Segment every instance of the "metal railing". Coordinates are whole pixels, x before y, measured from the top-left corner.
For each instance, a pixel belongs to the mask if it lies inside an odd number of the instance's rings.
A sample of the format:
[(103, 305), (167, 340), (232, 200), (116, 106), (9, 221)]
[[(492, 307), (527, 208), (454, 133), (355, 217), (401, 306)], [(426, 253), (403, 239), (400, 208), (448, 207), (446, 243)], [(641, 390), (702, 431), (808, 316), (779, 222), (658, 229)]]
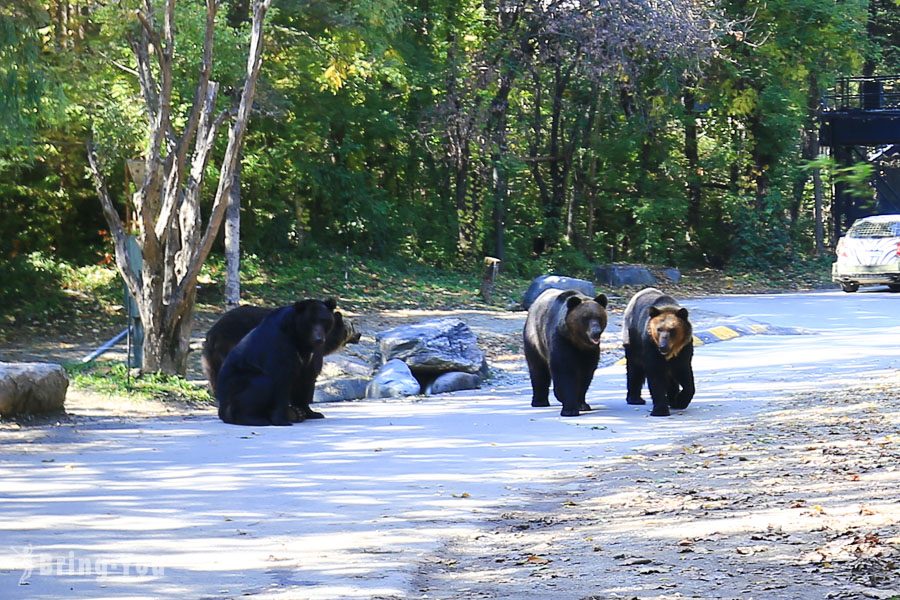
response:
[(844, 77), (838, 79), (831, 93), (823, 96), (823, 107), (825, 111), (878, 110), (900, 110), (900, 75), (890, 75), (888, 76), (858, 77)]

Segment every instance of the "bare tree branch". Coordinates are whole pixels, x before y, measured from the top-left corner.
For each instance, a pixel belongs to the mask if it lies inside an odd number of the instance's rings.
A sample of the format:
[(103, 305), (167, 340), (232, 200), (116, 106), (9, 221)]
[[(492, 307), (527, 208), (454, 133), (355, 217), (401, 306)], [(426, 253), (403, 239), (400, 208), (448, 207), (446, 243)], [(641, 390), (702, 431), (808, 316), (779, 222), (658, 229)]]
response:
[(202, 265), (211, 250), (213, 242), (222, 223), (232, 182), (235, 166), (240, 157), (240, 149), (251, 111), (258, 77), (262, 62), (263, 40), (262, 36), (264, 19), (272, 0), (258, 0), (255, 5), (251, 29), (250, 44), (245, 81), (235, 119), (229, 131), (229, 138), (220, 172), (218, 186), (205, 231), (199, 244), (191, 258), (187, 273), (179, 283), (167, 308), (167, 316), (173, 320), (181, 317), (188, 308), (183, 300), (196, 283)]
[(125, 280), (130, 292), (138, 298), (140, 295), (140, 283), (136, 277), (129, 262), (126, 246), (126, 234), (122, 221), (111, 200), (103, 178), (93, 141), (89, 140), (87, 145), (88, 155), (88, 160), (97, 193), (100, 200), (102, 209), (114, 241), (116, 263)]

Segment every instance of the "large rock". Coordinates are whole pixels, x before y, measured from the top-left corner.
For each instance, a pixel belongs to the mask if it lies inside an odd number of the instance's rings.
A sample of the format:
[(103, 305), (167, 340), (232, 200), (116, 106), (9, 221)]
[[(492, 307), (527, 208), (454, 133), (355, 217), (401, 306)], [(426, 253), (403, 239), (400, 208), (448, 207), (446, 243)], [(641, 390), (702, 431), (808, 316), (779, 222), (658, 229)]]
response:
[(377, 334), (376, 338), (382, 362), (386, 363), (394, 359), (402, 360), (414, 372), (423, 374), (456, 371), (475, 373), (481, 369), (485, 358), (484, 352), (477, 346), (477, 337), (465, 323), (455, 318), (441, 318), (398, 327)]
[(333, 379), (347, 377), (355, 377), (368, 378), (372, 372), (372, 365), (362, 359), (352, 356), (348, 356), (340, 354), (333, 354), (324, 357), (322, 371), (319, 377), (319, 381), (326, 379)]
[(337, 402), (354, 400), (364, 398), (366, 394), (369, 379), (362, 377), (351, 377), (324, 381), (317, 384), (314, 394), (314, 402), (318, 403), (329, 402)]
[(440, 375), (432, 382), (426, 386), (424, 392), (429, 395), (446, 393), (463, 390), (470, 390), (480, 388), (481, 382), (481, 377), (477, 374), (458, 372), (449, 372)]
[(365, 397), (370, 398), (401, 397), (419, 394), (421, 389), (419, 382), (413, 375), (409, 367), (402, 361), (398, 359), (392, 359), (382, 366), (367, 385)]
[(662, 275), (666, 278), (671, 282), (676, 284), (680, 282), (682, 276), (680, 270), (674, 267), (670, 267), (662, 270)]
[(68, 385), (68, 379), (61, 365), (49, 363), (0, 363), (0, 416), (7, 417), (31, 414), (44, 414), (64, 411), (65, 398)]
[(599, 282), (613, 287), (630, 286), (652, 286), (657, 284), (657, 280), (649, 270), (645, 267), (640, 265), (618, 264), (612, 264), (608, 265), (600, 265), (595, 268), (595, 279)]
[(553, 275), (542, 275), (533, 279), (523, 298), (523, 307), (527, 310), (540, 295), (544, 291), (548, 289), (553, 289), (566, 290), (573, 289), (592, 298), (596, 296), (595, 286), (592, 282), (580, 279), (570, 277)]

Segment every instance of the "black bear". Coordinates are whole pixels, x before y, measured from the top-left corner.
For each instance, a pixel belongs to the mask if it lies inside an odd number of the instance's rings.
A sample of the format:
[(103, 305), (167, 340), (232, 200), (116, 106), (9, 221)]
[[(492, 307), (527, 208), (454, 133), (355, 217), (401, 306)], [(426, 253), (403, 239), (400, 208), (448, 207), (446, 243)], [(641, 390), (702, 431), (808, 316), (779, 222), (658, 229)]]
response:
[(555, 396), (562, 404), (561, 416), (578, 416), (581, 411), (588, 411), (592, 409), (586, 402), (586, 394), (599, 360), (601, 335), (607, 324), (607, 297), (601, 293), (593, 299), (574, 290), (548, 289), (541, 294), (529, 308), (524, 330), (524, 350), (533, 390), (532, 407), (549, 407), (549, 388), (552, 380)]
[(227, 354), (217, 377), (216, 390), (220, 418), (227, 423), (245, 425), (292, 425), (291, 421), (323, 417), (310, 409), (316, 380), (322, 368), (322, 353), (327, 335), (334, 325), (335, 300), (331, 299), (324, 301), (307, 299), (271, 312)]
[[(230, 310), (221, 316), (209, 330), (203, 344), (201, 361), (212, 395), (216, 394), (216, 382), (219, 371), (229, 351), (267, 316), (277, 309), (243, 305)], [(323, 355), (331, 354), (347, 344), (359, 342), (361, 335), (351, 320), (344, 317), (339, 311), (334, 311), (334, 325), (327, 335), (322, 350)]]
[(686, 409), (695, 394), (694, 378), (692, 369), (693, 343), (692, 327), (688, 317), (688, 310), (680, 306), (675, 299), (654, 288), (646, 288), (633, 296), (624, 312), (622, 329), (627, 371), (627, 404), (642, 405), (646, 403), (640, 396), (646, 378), (653, 403), (651, 416), (670, 416), (670, 408)]

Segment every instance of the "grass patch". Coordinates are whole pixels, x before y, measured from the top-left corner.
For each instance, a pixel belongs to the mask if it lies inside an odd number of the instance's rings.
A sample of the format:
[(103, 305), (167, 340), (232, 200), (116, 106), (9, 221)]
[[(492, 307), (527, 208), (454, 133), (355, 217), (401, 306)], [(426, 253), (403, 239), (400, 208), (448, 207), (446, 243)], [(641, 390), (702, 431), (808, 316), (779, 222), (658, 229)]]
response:
[(128, 369), (123, 363), (104, 361), (85, 364), (78, 363), (65, 365), (65, 369), (73, 386), (78, 389), (83, 389), (115, 396), (123, 396), (142, 399), (151, 399), (163, 401), (185, 403), (193, 405), (210, 405), (214, 403), (206, 388), (197, 386), (180, 377), (155, 373), (142, 375), (138, 377), (129, 377)]
[[(358, 312), (386, 309), (450, 309), (476, 305), (485, 306), (480, 297), (481, 271), (457, 271), (412, 263), (365, 259), (352, 255), (336, 255), (323, 251), (321, 255), (313, 257), (279, 256), (263, 260), (256, 256), (245, 257), (242, 266), (242, 297), (245, 303), (265, 305), (284, 305), (298, 299), (309, 297), (320, 298), (335, 297), (341, 307)], [(521, 301), (521, 295), (529, 284), (529, 280), (501, 273), (497, 281), (492, 306), (505, 307), (511, 303)], [(216, 259), (205, 266), (203, 283), (208, 287), (201, 293), (204, 301), (220, 303), (224, 283), (224, 262)]]

